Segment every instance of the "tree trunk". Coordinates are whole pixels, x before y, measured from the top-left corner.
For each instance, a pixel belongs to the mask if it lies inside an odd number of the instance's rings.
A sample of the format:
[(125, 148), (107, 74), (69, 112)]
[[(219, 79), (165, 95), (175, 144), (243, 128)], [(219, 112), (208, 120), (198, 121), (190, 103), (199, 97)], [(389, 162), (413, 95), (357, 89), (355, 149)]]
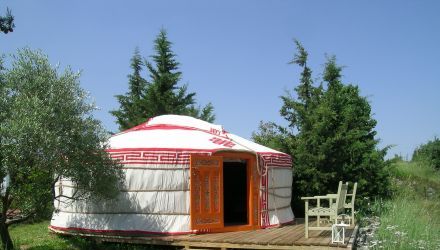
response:
[(2, 243), (2, 248), (6, 250), (12, 250), (13, 248), (13, 243), (8, 230), (9, 225), (6, 223), (7, 219), (7, 212), (9, 208), (10, 204), (9, 193), (9, 187), (6, 187), (5, 193), (4, 194), (1, 198), (2, 204), (2, 208), (0, 218), (0, 236)]
[(8, 230), (8, 225), (4, 224), (6, 223), (1, 223), (0, 228), (0, 233), (2, 244), (3, 249), (7, 250), (11, 250), (15, 247), (13, 247), (13, 243)]

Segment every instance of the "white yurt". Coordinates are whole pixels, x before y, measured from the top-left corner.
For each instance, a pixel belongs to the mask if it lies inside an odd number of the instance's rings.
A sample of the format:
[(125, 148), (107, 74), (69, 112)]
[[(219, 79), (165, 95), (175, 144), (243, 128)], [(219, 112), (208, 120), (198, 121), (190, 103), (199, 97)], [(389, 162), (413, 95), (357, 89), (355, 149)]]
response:
[[(172, 115), (164, 115), (149, 119), (146, 123), (112, 136), (109, 140), (110, 147), (108, 151), (112, 158), (119, 160), (123, 167), (126, 180), (117, 199), (102, 202), (80, 201), (69, 202), (61, 199), (54, 201), (55, 209), (50, 226), (51, 231), (65, 233), (138, 235), (149, 234), (183, 234), (203, 232), (218, 232), (248, 230), (278, 226), (293, 221), (294, 217), (291, 207), (292, 164), (290, 156), (229, 133), (221, 126), (186, 116)], [(66, 180), (61, 180), (56, 185), (56, 197), (60, 194), (68, 196), (74, 192), (74, 184)]]

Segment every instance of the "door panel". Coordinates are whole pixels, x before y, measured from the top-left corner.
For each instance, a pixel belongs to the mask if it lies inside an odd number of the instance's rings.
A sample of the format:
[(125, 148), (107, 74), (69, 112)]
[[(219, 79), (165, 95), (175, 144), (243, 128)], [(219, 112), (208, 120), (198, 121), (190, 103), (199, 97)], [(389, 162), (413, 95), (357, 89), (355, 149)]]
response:
[(224, 228), (223, 211), (223, 158), (220, 156), (211, 156), (191, 155), (190, 174), (191, 174), (190, 185), (190, 195), (191, 205), (190, 209), (191, 225), (191, 229), (196, 230), (206, 230), (220, 228)]

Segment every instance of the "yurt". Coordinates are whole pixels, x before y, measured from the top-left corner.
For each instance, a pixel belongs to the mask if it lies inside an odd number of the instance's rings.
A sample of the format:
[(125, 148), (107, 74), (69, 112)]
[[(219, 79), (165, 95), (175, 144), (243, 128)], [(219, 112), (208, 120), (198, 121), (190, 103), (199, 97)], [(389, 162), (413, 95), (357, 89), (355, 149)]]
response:
[[(159, 234), (180, 234), (250, 230), (277, 226), (294, 220), (291, 205), (292, 165), (290, 156), (229, 133), (221, 125), (216, 125), (190, 117), (175, 115), (164, 115), (149, 119), (147, 122), (113, 136), (109, 140), (110, 147), (108, 151), (112, 158), (119, 160), (125, 172), (125, 182), (118, 197), (109, 201), (85, 201), (81, 200), (70, 202), (60, 199), (54, 201), (55, 209), (51, 222), (50, 229), (56, 232), (69, 233), (128, 235)], [(60, 194), (68, 196), (74, 191), (74, 184), (66, 180), (61, 180), (56, 185), (56, 197)]]

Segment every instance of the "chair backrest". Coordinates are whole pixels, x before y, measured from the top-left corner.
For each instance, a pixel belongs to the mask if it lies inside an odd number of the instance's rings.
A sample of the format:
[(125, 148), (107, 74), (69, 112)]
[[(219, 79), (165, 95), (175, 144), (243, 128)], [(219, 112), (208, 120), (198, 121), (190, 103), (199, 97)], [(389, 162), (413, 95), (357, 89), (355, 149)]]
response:
[(339, 181), (338, 188), (337, 192), (339, 193), (341, 189), (342, 185), (343, 182), (341, 181)]
[[(337, 192), (338, 195), (340, 193), (343, 182), (341, 181), (339, 181)], [(337, 204), (337, 201), (335, 200), (333, 200), (331, 206), (331, 207), (335, 208)]]
[[(352, 193), (348, 193), (347, 191), (347, 196), (350, 196), (351, 198), (348, 203), (346, 200), (346, 205), (349, 206), (354, 207), (355, 198), (356, 196), (357, 186), (357, 182), (356, 182), (353, 184)], [(347, 182), (346, 181), (347, 188), (349, 183)]]
[(338, 213), (343, 212), (344, 212), (345, 201), (347, 192), (347, 188), (348, 188), (347, 184), (340, 184), (338, 188), (337, 198), (336, 199), (336, 203), (337, 207), (336, 208)]

